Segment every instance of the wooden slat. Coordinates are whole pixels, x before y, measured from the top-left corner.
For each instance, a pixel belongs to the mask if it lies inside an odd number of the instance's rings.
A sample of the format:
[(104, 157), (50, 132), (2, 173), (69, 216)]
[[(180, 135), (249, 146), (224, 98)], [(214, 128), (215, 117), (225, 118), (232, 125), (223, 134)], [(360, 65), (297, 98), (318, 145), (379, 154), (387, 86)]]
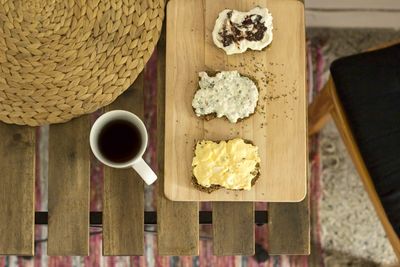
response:
[(158, 225), (158, 247), (160, 255), (198, 255), (199, 251), (199, 245), (198, 202), (173, 202), (167, 199), (164, 194), (164, 155), (165, 103), (165, 29), (163, 29), (157, 49), (158, 54), (157, 71), (158, 73), (157, 78), (158, 83), (157, 92), (158, 106), (157, 110), (158, 136), (158, 177), (158, 195), (157, 199)]
[[(104, 176), (103, 215), (103, 255), (143, 255), (144, 251), (144, 182), (136, 172), (132, 169), (116, 169), (105, 166)], [(106, 111), (117, 109), (121, 109), (130, 111), (143, 118), (144, 109), (143, 88), (143, 74), (141, 74), (132, 86), (112, 104), (106, 108)]]
[(238, 202), (213, 202), (212, 206), (213, 210), (213, 236), (214, 254), (218, 256), (229, 255), (253, 255), (255, 251), (254, 226), (254, 203)]
[(49, 194), (48, 199), (49, 218), (48, 231), (48, 255), (88, 255), (89, 251), (89, 246), (88, 242), (89, 234), (89, 190), (90, 178), (89, 143), (90, 117), (86, 115), (69, 122), (50, 126), (49, 143), (49, 175), (48, 190)]
[[(213, 253), (218, 256), (229, 255), (253, 255), (255, 251), (254, 222), (254, 204), (251, 202), (213, 202), (212, 206), (213, 214)], [(244, 58), (227, 56), (224, 53), (222, 57), (215, 57), (214, 44), (207, 43), (205, 49), (205, 60), (206, 66), (216, 70), (224, 70), (229, 65), (240, 66), (241, 62), (243, 64)], [(231, 131), (231, 127), (217, 127), (221, 122), (215, 119), (214, 123), (220, 137), (227, 136), (231, 138), (237, 137), (235, 132)], [(218, 13), (222, 8), (218, 5), (207, 0), (205, 8), (207, 13)], [(243, 125), (239, 131), (241, 137), (251, 140), (253, 140), (253, 136), (244, 136), (245, 133), (251, 133), (252, 125)], [(232, 1), (231, 4), (241, 10), (248, 10), (251, 4), (245, 1)], [(208, 16), (204, 20), (209, 29), (214, 23), (215, 18)], [(213, 140), (213, 137), (209, 137), (207, 133), (212, 132), (212, 127), (208, 127), (205, 137)], [(211, 33), (206, 33), (207, 37)]]
[(35, 179), (34, 175), (35, 157), (35, 151), (34, 128), (22, 126), (11, 125), (0, 123), (0, 157), (1, 155), (0, 165), (0, 254), (34, 255), (34, 185)]
[(268, 250), (269, 254), (274, 255), (288, 254), (289, 255), (310, 255), (310, 227), (309, 204), (309, 197), (307, 193), (305, 200), (298, 203), (269, 203), (268, 208), (268, 224), (269, 228), (268, 233), (268, 243), (269, 245)]
[(269, 203), (268, 208), (268, 245), (269, 243), (268, 251), (270, 255), (280, 255), (284, 254), (293, 255), (310, 255), (310, 227), (309, 204), (309, 196), (307, 192), (305, 197), (301, 202), (293, 203)]

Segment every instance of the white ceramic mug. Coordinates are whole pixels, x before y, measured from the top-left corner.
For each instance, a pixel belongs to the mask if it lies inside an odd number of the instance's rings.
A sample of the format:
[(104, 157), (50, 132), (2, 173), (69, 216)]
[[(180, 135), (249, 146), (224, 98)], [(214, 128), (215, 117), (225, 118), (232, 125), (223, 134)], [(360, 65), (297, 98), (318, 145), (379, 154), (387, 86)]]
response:
[[(155, 182), (157, 178), (156, 174), (152, 170), (143, 159), (142, 157), (146, 149), (148, 141), (148, 135), (144, 124), (139, 117), (132, 113), (127, 111), (121, 110), (114, 110), (104, 114), (97, 119), (93, 125), (91, 129), (90, 136), (90, 146), (94, 154), (99, 161), (108, 166), (116, 168), (127, 168), (132, 167), (141, 177), (145, 182), (145, 183), (149, 185)], [(134, 125), (138, 129), (141, 136), (141, 142), (139, 150), (137, 154), (131, 159), (125, 162), (121, 163), (114, 162), (104, 157), (99, 149), (98, 140), (100, 134), (103, 128), (111, 122), (117, 120), (123, 120), (128, 122)]]

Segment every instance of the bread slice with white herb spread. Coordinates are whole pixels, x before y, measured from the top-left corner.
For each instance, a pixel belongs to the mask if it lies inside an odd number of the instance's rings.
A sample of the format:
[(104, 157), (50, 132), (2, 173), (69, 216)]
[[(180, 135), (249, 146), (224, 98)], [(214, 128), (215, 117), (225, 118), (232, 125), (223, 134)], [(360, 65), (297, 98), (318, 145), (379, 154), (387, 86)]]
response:
[(207, 119), (226, 117), (231, 123), (235, 123), (243, 119), (248, 117), (254, 113), (257, 105), (259, 94), (258, 89), (254, 81), (247, 77), (242, 75), (237, 71), (221, 71), (214, 76), (210, 76), (205, 72), (199, 72), (199, 87), (196, 92), (192, 101), (192, 107), (197, 116), (209, 120)]

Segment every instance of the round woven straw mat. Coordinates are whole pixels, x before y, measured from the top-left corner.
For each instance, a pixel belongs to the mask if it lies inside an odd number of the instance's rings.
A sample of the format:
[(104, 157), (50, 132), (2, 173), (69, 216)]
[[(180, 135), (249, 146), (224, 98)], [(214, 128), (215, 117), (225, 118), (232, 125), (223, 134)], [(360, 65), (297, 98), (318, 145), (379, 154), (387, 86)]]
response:
[(92, 112), (110, 103), (133, 83), (152, 53), (160, 34), (164, 13), (164, 0), (0, 0), (0, 120), (9, 123), (35, 126), (43, 124), (64, 122), (79, 115)]

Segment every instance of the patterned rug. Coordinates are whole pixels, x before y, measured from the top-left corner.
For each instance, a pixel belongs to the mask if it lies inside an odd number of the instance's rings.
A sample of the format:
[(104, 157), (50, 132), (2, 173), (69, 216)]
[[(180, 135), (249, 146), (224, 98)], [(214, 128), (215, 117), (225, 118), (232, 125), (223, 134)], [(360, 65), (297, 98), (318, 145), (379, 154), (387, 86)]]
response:
[[(326, 180), (321, 178), (321, 171), (334, 170), (331, 164), (327, 164), (332, 154), (326, 144), (326, 140), (332, 140), (331, 136), (323, 132), (320, 137), (316, 136), (310, 139), (310, 187), (312, 230), (312, 254), (308, 256), (274, 256), (264, 261), (257, 260), (257, 256), (263, 257), (262, 253), (253, 257), (216, 257), (212, 255), (211, 226), (201, 226), (200, 256), (194, 257), (162, 257), (157, 255), (157, 238), (152, 232), (155, 228), (146, 226), (145, 245), (145, 255), (140, 257), (103, 257), (101, 251), (102, 243), (101, 228), (91, 228), (90, 245), (90, 257), (48, 257), (46, 252), (47, 248), (47, 226), (36, 226), (35, 231), (36, 235), (35, 257), (18, 257), (14, 256), (0, 257), (0, 267), (9, 266), (146, 266), (295, 266), (376, 266), (375, 262), (387, 262), (381, 257), (367, 257), (360, 247), (357, 252), (351, 245), (352, 238), (348, 243), (338, 243), (332, 239), (335, 235), (329, 233), (340, 230), (343, 225), (332, 213), (328, 216), (329, 205), (333, 205), (337, 199), (330, 201), (329, 185)], [(345, 54), (351, 54), (365, 47), (363, 40), (367, 40), (364, 36), (369, 34), (371, 40), (375, 36), (366, 32), (355, 42), (348, 46), (352, 48), (340, 53), (328, 45), (334, 43), (339, 47), (343, 48), (337, 40), (347, 43), (349, 36), (354, 37), (352, 33), (346, 33), (342, 39), (328, 34), (332, 31), (312, 31), (308, 32), (307, 55), (308, 83), (310, 101), (322, 87), (327, 75), (327, 66), (332, 59)], [(157, 169), (156, 136), (156, 97), (157, 93), (156, 68), (156, 51), (145, 68), (145, 121), (149, 131), (150, 141), (149, 148), (146, 154), (146, 161), (150, 163), (155, 170)], [(47, 210), (47, 197), (48, 127), (40, 127), (37, 132), (36, 206), (36, 210)], [(91, 167), (91, 199), (90, 206), (92, 211), (98, 211), (102, 209), (102, 168), (100, 164), (94, 163)], [(268, 250), (267, 237), (267, 226), (256, 226), (256, 241), (264, 250)], [(156, 210), (154, 187), (146, 187), (145, 198), (145, 210)], [(369, 253), (373, 250), (373, 243), (383, 244), (373, 255), (383, 254), (379, 252), (387, 247), (384, 237), (380, 233), (368, 244), (362, 248)], [(256, 209), (261, 210), (267, 209), (265, 203), (257, 203)], [(200, 207), (205, 210), (210, 209), (210, 205), (206, 203)], [(333, 140), (340, 142), (337, 132), (333, 136)], [(322, 155), (320, 151), (320, 142), (323, 147)], [(361, 40), (362, 46), (356, 46)], [(354, 265), (360, 261), (363, 265)], [(356, 260), (351, 256), (346, 255), (356, 255)], [(95, 113), (94, 118), (99, 115)]]
[[(334, 124), (330, 122), (319, 135), (322, 171), (319, 181), (322, 187), (318, 211), (320, 230), (321, 234), (320, 238), (323, 251), (323, 266), (377, 266), (384, 264), (394, 263), (396, 259), (393, 251), (364, 188), (344, 145)], [(308, 40), (318, 49), (315, 53), (322, 56), (318, 70), (322, 71), (317, 75), (324, 84), (329, 76), (329, 66), (334, 59), (345, 56), (362, 52), (369, 48), (395, 40), (400, 40), (400, 30), (344, 29), (312, 29), (307, 32)]]

